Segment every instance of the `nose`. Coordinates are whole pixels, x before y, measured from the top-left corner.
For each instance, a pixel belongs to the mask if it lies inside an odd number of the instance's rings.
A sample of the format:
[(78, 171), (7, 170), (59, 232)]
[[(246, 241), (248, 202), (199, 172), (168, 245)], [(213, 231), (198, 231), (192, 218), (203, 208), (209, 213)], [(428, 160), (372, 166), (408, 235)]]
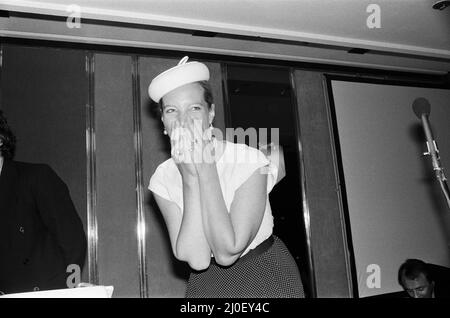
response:
[(183, 111), (181, 111), (178, 113), (177, 120), (182, 124), (183, 124), (187, 123), (188, 117), (187, 113)]

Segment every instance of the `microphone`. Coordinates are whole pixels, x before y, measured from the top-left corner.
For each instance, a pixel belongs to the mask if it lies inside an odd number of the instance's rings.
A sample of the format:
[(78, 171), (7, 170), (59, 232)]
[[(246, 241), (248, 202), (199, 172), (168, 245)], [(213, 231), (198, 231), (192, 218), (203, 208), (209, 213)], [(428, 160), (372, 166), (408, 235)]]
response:
[(417, 117), (422, 121), (423, 127), (427, 141), (426, 141), (428, 152), (425, 152), (424, 155), (431, 155), (433, 167), (434, 170), (441, 170), (440, 164), (439, 151), (433, 136), (429, 121), (429, 117), (431, 109), (430, 104), (427, 99), (421, 97), (415, 99), (413, 103), (413, 110)]
[(426, 155), (431, 155), (433, 168), (447, 202), (448, 206), (450, 210), (450, 193), (448, 186), (446, 182), (446, 178), (443, 169), (440, 164), (439, 150), (433, 136), (429, 121), (429, 117), (431, 109), (430, 104), (427, 99), (421, 97), (415, 99), (412, 106), (413, 110), (416, 115), (422, 122), (424, 131), (426, 136), (427, 142), (426, 141), (428, 152), (423, 153)]
[(422, 97), (415, 99), (413, 103), (413, 110), (416, 115), (420, 120), (422, 115), (423, 114), (429, 117), (430, 113), (431, 107), (427, 99), (426, 99)]

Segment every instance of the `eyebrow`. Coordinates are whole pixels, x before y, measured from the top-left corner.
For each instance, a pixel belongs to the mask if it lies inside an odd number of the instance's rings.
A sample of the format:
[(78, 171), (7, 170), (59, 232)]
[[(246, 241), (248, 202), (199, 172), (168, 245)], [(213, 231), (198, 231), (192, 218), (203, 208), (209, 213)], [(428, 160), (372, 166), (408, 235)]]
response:
[(423, 288), (425, 288), (429, 285), (422, 285), (424, 286), (419, 286), (415, 288), (409, 289), (406, 290), (408, 291), (412, 291)]
[[(189, 105), (188, 106), (188, 107), (196, 105), (194, 106), (197, 106), (207, 107), (207, 105), (205, 105), (201, 102), (195, 102)], [(162, 107), (163, 110), (168, 107), (173, 107), (177, 108), (175, 107), (177, 106), (169, 104), (165, 105), (165, 103)]]

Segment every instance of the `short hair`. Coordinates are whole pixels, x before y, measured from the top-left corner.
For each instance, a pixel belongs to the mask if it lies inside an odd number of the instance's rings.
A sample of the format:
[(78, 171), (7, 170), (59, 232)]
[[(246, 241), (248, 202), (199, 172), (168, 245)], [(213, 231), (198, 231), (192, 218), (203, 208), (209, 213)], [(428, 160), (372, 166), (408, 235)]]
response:
[(429, 282), (433, 281), (428, 265), (424, 262), (418, 259), (408, 259), (400, 266), (398, 274), (398, 280), (399, 284), (403, 286), (402, 280), (404, 276), (409, 279), (417, 279), (422, 273)]
[(2, 145), (0, 146), (0, 150), (1, 156), (5, 158), (6, 159), (11, 159), (14, 157), (15, 151), (16, 142), (16, 138), (9, 126), (7, 122), (7, 120), (3, 113), (4, 112), (0, 110), (0, 138), (2, 141)]
[[(204, 92), (204, 96), (203, 96), (206, 103), (207, 103), (208, 109), (210, 109), (212, 104), (214, 103), (213, 98), (212, 89), (210, 83), (207, 81), (198, 81), (200, 82), (195, 82), (193, 83), (197, 83), (203, 88)], [(160, 116), (161, 114), (162, 116), (163, 104), (163, 99), (162, 97), (157, 105), (157, 110)]]

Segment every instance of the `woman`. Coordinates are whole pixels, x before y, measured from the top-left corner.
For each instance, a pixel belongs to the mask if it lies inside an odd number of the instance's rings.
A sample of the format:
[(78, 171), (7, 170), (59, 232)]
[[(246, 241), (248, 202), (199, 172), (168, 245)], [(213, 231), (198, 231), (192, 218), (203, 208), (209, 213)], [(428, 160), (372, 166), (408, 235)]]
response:
[(209, 71), (204, 64), (196, 62), (187, 63), (186, 56), (179, 64), (156, 77), (149, 86), (149, 96), (160, 105), (161, 119), (165, 128), (164, 133), (171, 138), (171, 158), (160, 164), (151, 178), (149, 188), (153, 193), (168, 228), (172, 250), (176, 258), (189, 264), (192, 269), (186, 292), (186, 297), (272, 297), (303, 297), (303, 288), (298, 269), (294, 260), (281, 240), (272, 235), (273, 221), (268, 195), (276, 180), (277, 171), (260, 151), (254, 148), (213, 138), (212, 127), (215, 111), (211, 91), (208, 84)]

